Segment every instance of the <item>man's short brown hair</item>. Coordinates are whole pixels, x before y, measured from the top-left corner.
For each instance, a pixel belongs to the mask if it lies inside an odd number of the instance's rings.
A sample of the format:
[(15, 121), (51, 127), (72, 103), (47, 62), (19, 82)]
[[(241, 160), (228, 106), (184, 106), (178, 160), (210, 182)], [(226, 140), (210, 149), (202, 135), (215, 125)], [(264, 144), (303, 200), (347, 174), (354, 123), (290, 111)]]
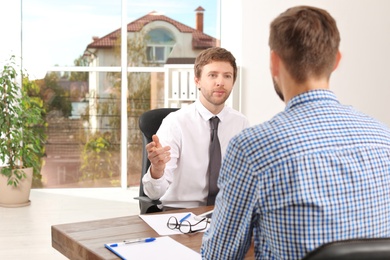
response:
[(305, 81), (310, 77), (325, 77), (329, 78), (334, 68), (340, 41), (340, 35), (337, 27), (336, 22), (328, 12), (319, 8), (307, 6), (298, 6), (288, 9), (282, 13), (271, 23), (270, 28), (269, 46), (282, 60), (287, 70), (297, 83), (301, 83)]
[(219, 47), (213, 47), (205, 50), (200, 53), (197, 57), (195, 61), (194, 69), (195, 77), (200, 78), (201, 76), (202, 70), (204, 66), (212, 62), (213, 61), (222, 61), (229, 62), (233, 68), (233, 81), (234, 83), (237, 77), (237, 67), (236, 63), (235, 58), (232, 54), (232, 53), (223, 48)]

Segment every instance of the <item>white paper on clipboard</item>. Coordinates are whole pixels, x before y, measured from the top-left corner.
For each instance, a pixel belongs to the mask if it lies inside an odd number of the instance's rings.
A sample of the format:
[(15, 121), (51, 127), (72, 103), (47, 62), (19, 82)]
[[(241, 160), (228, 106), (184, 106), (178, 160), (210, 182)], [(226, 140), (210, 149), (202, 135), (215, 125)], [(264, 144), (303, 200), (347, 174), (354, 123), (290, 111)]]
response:
[[(147, 243), (137, 243), (131, 244), (115, 247), (110, 247), (111, 242), (104, 245), (104, 246), (119, 257), (124, 260), (128, 259), (147, 260), (153, 259), (166, 260), (178, 259), (193, 260), (198, 260), (202, 258), (199, 253), (187, 247), (171, 238), (167, 236), (162, 237), (158, 237), (155, 241)], [(117, 243), (114, 240), (113, 243)]]

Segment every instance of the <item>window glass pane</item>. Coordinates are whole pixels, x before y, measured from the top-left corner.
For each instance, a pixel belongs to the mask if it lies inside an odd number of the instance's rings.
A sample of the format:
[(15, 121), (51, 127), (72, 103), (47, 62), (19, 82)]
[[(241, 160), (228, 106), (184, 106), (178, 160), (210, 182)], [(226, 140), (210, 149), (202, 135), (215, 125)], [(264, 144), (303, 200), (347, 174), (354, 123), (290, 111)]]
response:
[(156, 61), (164, 61), (165, 59), (164, 55), (165, 47), (157, 47), (155, 48), (156, 56)]
[(156, 30), (152, 30), (148, 33), (149, 39), (148, 41), (152, 43), (159, 43), (161, 44), (165, 43), (167, 44), (174, 43), (174, 39), (168, 31), (160, 29), (154, 29)]
[[(30, 78), (41, 87), (41, 95), (47, 110), (48, 134), (45, 163), (42, 169), (42, 187), (95, 187), (120, 186), (121, 175), (120, 153), (121, 135), (121, 115), (124, 109), (121, 105), (121, 42), (122, 0), (60, 0), (56, 1), (36, 0), (22, 0), (22, 50), (23, 66)], [(196, 3), (189, 1), (174, 0), (170, 2), (152, 0), (147, 3), (127, 0), (127, 62), (129, 69), (139, 67), (150, 68), (150, 72), (128, 72), (128, 88), (125, 106), (127, 110), (128, 132), (127, 185), (138, 185), (140, 180), (142, 141), (138, 126), (139, 115), (150, 109), (168, 106), (180, 107), (195, 101), (196, 91), (191, 84), (192, 74), (192, 65), (198, 53), (204, 49), (219, 44), (216, 34), (217, 0), (200, 0)], [(186, 91), (177, 96), (173, 86), (182, 85), (187, 82)], [(180, 71), (182, 76), (172, 79), (174, 69)], [(169, 73), (164, 69), (165, 63), (170, 65)], [(156, 66), (162, 69), (156, 71)]]
[[(38, 77), (44, 77), (48, 68), (52, 66), (74, 66), (74, 60), (82, 56), (89, 45), (101, 46), (109, 44), (115, 41), (115, 37), (110, 38), (111, 42), (109, 43), (98, 41), (105, 35), (116, 30), (121, 27), (121, 0), (102, 0), (98, 1), (88, 0), (59, 0), (55, 1), (39, 0), (23, 0), (22, 6), (23, 32), (23, 56), (24, 66), (31, 75)], [(106, 66), (111, 66), (115, 64), (110, 64)]]
[(144, 73), (142, 72), (135, 72), (131, 73), (128, 73), (128, 89), (129, 93), (128, 98), (128, 148), (128, 186), (139, 185), (141, 169), (142, 167), (142, 136), (138, 126), (139, 117), (142, 113), (151, 109), (151, 107), (162, 107), (164, 104), (164, 72), (158, 72)]
[[(120, 66), (120, 37), (122, 0), (60, 0), (56, 1), (36, 0), (24, 0), (22, 3), (23, 65), (31, 77), (38, 78), (43, 78), (50, 66), (80, 66), (74, 62), (82, 56), (96, 61), (92, 66)], [(128, 0), (127, 4), (128, 36), (130, 40), (137, 33), (151, 33), (153, 41), (172, 42), (177, 43), (170, 56), (178, 61), (184, 57), (193, 59), (202, 49), (218, 44), (217, 27), (217, 0), (200, 0), (196, 2), (176, 0), (169, 2), (162, 2), (158, 0), (149, 1), (147, 4)]]
[[(47, 115), (46, 119), (48, 124), (47, 132), (48, 138), (46, 146), (46, 155), (44, 159), (45, 163), (42, 169), (42, 183), (44, 187), (107, 187), (120, 185), (120, 160), (119, 151), (120, 131), (120, 98), (115, 84), (110, 84), (110, 87), (101, 87), (108, 90), (104, 93), (98, 95), (92, 88), (88, 81), (83, 81), (80, 74), (78, 80), (70, 80), (74, 73), (58, 72), (49, 72), (44, 79), (35, 81), (40, 87), (47, 109)], [(98, 78), (112, 78), (112, 73), (100, 72)]]
[(149, 61), (153, 61), (154, 53), (153, 55), (153, 50), (154, 48), (150, 46), (149, 45), (146, 49), (146, 54), (148, 62)]

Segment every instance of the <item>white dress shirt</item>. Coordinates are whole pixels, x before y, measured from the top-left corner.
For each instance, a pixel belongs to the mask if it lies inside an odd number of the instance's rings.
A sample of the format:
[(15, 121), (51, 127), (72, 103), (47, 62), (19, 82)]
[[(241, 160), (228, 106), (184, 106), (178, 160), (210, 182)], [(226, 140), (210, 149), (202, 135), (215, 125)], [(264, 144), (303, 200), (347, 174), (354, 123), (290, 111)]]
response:
[[(206, 204), (208, 192), (208, 177), (207, 173), (209, 161), (210, 127), (209, 119), (214, 115), (203, 106), (199, 100), (189, 105), (169, 114), (163, 121), (157, 133), (162, 146), (171, 146), (171, 160), (166, 164), (164, 175), (158, 179), (151, 178), (150, 168), (143, 178), (144, 192), (152, 199), (160, 199), (163, 206), (182, 208), (188, 208), (201, 206)], [(218, 133), (223, 158), (230, 139), (249, 125), (247, 118), (239, 112), (229, 107), (225, 106), (223, 110), (217, 115), (220, 120), (218, 128)]]

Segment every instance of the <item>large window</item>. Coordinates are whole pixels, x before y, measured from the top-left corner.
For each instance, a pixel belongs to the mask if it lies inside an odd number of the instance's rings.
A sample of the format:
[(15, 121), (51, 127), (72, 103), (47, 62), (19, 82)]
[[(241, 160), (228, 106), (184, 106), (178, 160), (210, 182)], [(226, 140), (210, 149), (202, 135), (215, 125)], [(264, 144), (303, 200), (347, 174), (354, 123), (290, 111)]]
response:
[[(46, 120), (48, 124), (45, 162), (42, 167), (42, 179), (40, 187), (96, 187), (119, 186), (125, 187), (140, 184), (142, 140), (138, 125), (138, 118), (141, 113), (152, 108), (163, 107), (166, 103), (166, 70), (163, 64), (172, 57), (180, 68), (180, 58), (195, 58), (199, 50), (192, 45), (193, 30), (197, 30), (195, 9), (200, 5), (205, 9), (202, 29), (205, 36), (217, 40), (217, 0), (182, 1), (178, 0), (167, 2), (156, 0), (145, 2), (126, 0), (61, 0), (57, 1), (37, 0), (21, 1), (15, 6), (13, 15), (7, 19), (15, 22), (14, 17), (20, 17), (12, 31), (21, 31), (21, 35), (15, 34), (15, 46), (21, 46), (13, 51), (21, 56), (22, 66), (29, 75), (29, 79), (37, 83), (47, 111)], [(145, 31), (142, 27), (149, 27)]]

